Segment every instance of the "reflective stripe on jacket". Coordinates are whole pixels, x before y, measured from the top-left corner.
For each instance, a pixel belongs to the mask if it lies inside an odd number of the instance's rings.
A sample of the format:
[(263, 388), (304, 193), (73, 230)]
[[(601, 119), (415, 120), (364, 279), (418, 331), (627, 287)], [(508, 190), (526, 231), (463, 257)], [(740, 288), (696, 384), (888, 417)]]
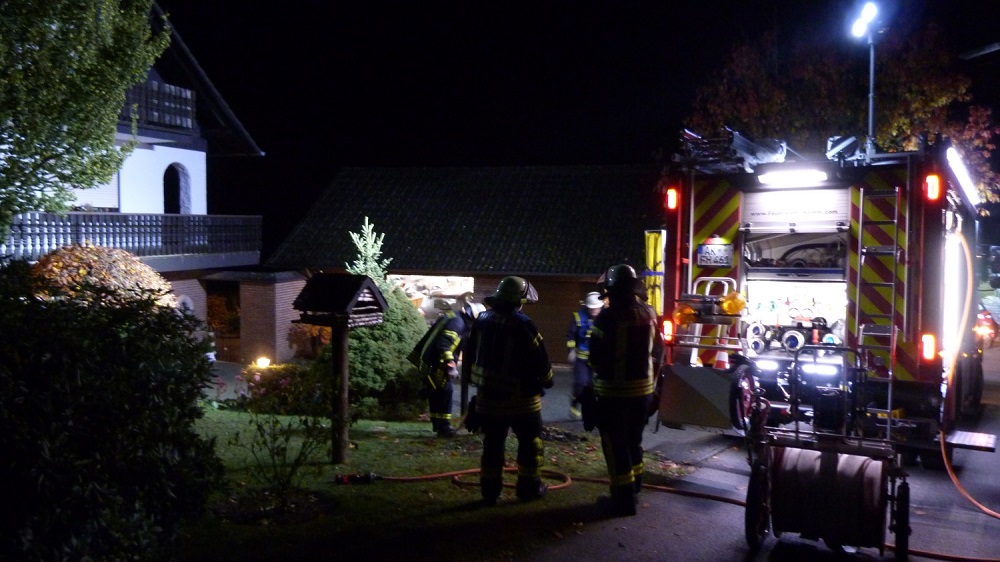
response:
[(582, 306), (579, 310), (573, 313), (573, 319), (567, 333), (567, 349), (575, 349), (577, 360), (586, 360), (589, 356), (589, 341), (591, 334), (593, 320), (587, 308)]
[(636, 301), (627, 301), (619, 303), (613, 301), (610, 307), (603, 309), (594, 322), (591, 335), (589, 363), (594, 371), (594, 391), (597, 396), (614, 397), (639, 397), (653, 394), (654, 355), (661, 353), (662, 343), (659, 339), (655, 312), (646, 304)]

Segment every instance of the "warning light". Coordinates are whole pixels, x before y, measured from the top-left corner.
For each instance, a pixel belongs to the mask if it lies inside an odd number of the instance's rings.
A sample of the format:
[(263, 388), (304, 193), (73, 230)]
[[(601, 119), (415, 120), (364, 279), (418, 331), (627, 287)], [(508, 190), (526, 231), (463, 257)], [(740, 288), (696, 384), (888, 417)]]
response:
[(665, 206), (667, 210), (672, 211), (676, 210), (678, 208), (679, 200), (679, 196), (678, 189), (674, 187), (667, 188), (665, 199)]
[(686, 326), (698, 319), (698, 313), (689, 305), (685, 304), (678, 304), (672, 314), (672, 320), (679, 326)]
[(937, 201), (941, 195), (941, 183), (940, 176), (936, 174), (930, 174), (925, 179), (925, 196), (928, 201)]
[(933, 334), (923, 334), (921, 337), (920, 354), (921, 360), (930, 361), (934, 359), (937, 353), (936, 338)]
[(662, 337), (664, 342), (667, 343), (672, 342), (674, 338), (674, 334), (673, 323), (670, 319), (664, 318), (661, 323), (662, 329)]

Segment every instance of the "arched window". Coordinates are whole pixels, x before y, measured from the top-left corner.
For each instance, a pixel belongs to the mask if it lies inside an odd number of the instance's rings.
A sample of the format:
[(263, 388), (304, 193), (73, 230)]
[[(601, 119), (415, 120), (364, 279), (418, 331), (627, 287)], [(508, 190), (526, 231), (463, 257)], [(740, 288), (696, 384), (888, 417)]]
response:
[(188, 172), (182, 165), (175, 163), (167, 167), (163, 177), (163, 191), (164, 213), (171, 214), (191, 214), (190, 178)]

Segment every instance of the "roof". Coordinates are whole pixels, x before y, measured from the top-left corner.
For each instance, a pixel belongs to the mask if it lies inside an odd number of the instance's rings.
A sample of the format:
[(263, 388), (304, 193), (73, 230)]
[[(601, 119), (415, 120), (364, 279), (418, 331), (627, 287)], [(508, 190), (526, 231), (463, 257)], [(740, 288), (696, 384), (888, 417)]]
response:
[[(209, 141), (210, 155), (217, 156), (263, 156), (264, 152), (259, 147), (221, 95), (186, 45), (176, 27), (170, 22), (170, 44), (162, 55), (154, 64), (155, 70), (173, 83), (195, 90), (197, 97), (197, 117), (202, 136)], [(159, 31), (163, 25), (162, 19), (165, 15), (161, 7), (154, 0), (151, 20), (154, 30)]]
[(360, 232), (367, 216), (376, 234), (384, 234), (381, 257), (391, 259), (387, 270), (396, 273), (578, 275), (598, 275), (614, 263), (627, 262), (639, 266), (644, 265), (643, 230), (661, 227), (660, 206), (655, 190), (660, 178), (660, 165), (456, 168), (347, 168), (340, 171), (323, 194), (266, 263), (279, 268), (344, 268), (358, 256), (349, 232)]

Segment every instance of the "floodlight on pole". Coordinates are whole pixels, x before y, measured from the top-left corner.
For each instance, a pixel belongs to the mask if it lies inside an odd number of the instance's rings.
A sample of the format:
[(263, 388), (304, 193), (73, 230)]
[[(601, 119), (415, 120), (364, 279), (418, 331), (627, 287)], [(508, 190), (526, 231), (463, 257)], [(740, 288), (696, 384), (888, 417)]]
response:
[(852, 34), (859, 39), (867, 35), (870, 62), (869, 69), (868, 123), (868, 136), (866, 148), (870, 157), (874, 151), (874, 102), (875, 58), (874, 43), (871, 29), (871, 25), (878, 13), (878, 6), (873, 2), (865, 2), (859, 17), (852, 26)]

